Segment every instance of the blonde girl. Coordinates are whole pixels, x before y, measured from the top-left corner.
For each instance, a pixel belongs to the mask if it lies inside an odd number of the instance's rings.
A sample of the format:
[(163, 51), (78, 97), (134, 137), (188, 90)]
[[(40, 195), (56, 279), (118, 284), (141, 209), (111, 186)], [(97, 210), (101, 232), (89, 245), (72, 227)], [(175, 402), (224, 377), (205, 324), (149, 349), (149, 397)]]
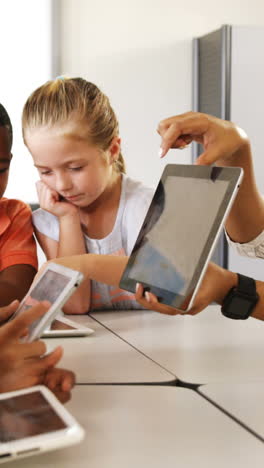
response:
[[(129, 255), (135, 242), (153, 194), (153, 190), (130, 178), (125, 173), (125, 167), (120, 148), (118, 121), (108, 99), (97, 86), (81, 78), (59, 78), (49, 81), (32, 93), (23, 109), (22, 124), (24, 141), (32, 156), (40, 177), (37, 188), (41, 208), (33, 213), (33, 221), (37, 238), (48, 260), (53, 258), (90, 253), (113, 255)], [(140, 308), (133, 294), (98, 282), (87, 279), (63, 309), (67, 313), (83, 314), (90, 310), (115, 308), (122, 309)]]

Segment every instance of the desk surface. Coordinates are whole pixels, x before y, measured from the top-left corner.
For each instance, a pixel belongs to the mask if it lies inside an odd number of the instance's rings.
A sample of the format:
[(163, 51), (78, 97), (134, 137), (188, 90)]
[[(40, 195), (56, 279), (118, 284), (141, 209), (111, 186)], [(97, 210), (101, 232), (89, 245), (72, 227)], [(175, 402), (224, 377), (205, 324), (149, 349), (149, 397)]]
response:
[(228, 319), (221, 315), (219, 306), (209, 306), (206, 310), (195, 316), (169, 316), (149, 311), (96, 312), (91, 315), (96, 319), (168, 370), (184, 381), (194, 383), (204, 383), (246, 381), (252, 380), (264, 382), (264, 368), (263, 364), (264, 346), (264, 327), (263, 322), (251, 318), (245, 321), (237, 321)]
[(178, 466), (182, 468), (221, 468), (225, 466), (234, 468), (263, 467), (264, 444), (192, 390), (168, 387), (90, 386), (83, 386), (74, 389), (73, 400), (67, 405), (70, 410), (87, 431), (85, 440), (80, 444), (72, 447), (10, 463), (7, 466), (23, 468), (45, 468), (49, 466), (59, 468), (114, 468), (121, 467), (132, 468), (136, 467), (171, 468)]
[(238, 383), (212, 384), (204, 385), (199, 388), (199, 391), (215, 402), (259, 435), (264, 439), (264, 408), (263, 404), (264, 384), (257, 382), (249, 382), (247, 383)]
[(52, 349), (58, 345), (62, 345), (64, 350), (64, 354), (59, 366), (65, 368), (75, 371), (77, 383), (130, 383), (171, 382), (175, 380), (175, 376), (158, 365), (151, 360), (140, 353), (120, 338), (88, 316), (73, 316), (72, 319), (89, 327), (95, 330), (95, 333), (86, 337), (62, 338), (53, 338), (45, 339), (48, 349)]

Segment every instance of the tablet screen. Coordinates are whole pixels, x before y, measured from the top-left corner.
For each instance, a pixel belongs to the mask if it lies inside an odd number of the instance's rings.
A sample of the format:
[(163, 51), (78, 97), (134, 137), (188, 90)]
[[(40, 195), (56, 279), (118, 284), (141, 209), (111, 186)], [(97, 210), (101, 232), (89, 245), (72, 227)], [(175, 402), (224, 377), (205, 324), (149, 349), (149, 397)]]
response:
[(56, 320), (53, 321), (50, 327), (50, 330), (56, 331), (57, 330), (76, 330), (77, 328), (77, 326), (72, 326), (67, 323), (64, 322), (56, 319)]
[[(22, 304), (14, 315), (14, 316), (19, 314), (35, 305), (41, 301), (46, 300), (53, 304), (58, 298), (66, 286), (66, 285), (70, 283), (71, 279), (70, 277), (57, 272), (51, 270), (47, 270), (36, 285), (30, 292)], [(37, 322), (34, 322), (34, 326), (36, 326)]]
[(66, 424), (58, 415), (40, 391), (35, 391), (35, 392), (19, 395), (5, 399), (0, 399), (0, 441), (1, 443), (19, 440), (28, 437), (35, 436), (67, 428)]
[(71, 277), (62, 274), (51, 270), (47, 270), (44, 274), (40, 280), (32, 290), (30, 296), (32, 300), (37, 302), (47, 300), (51, 303), (54, 303), (57, 299), (66, 285), (70, 283)]
[[(158, 295), (161, 301), (168, 304), (178, 306), (192, 293), (220, 226), (235, 186), (234, 180), (230, 185), (230, 177), (225, 176), (226, 169), (195, 166), (183, 166), (175, 171), (179, 171), (179, 175), (173, 173), (173, 165), (169, 165), (167, 172), (160, 181), (142, 227), (120, 284), (125, 289), (133, 288), (136, 282), (141, 282), (145, 287), (152, 286), (151, 291)], [(199, 174), (194, 176), (193, 172)], [(157, 288), (156, 292), (153, 288)]]
[[(203, 179), (177, 178), (169, 176), (164, 183), (165, 198), (163, 206), (157, 207), (156, 214), (160, 209), (159, 218), (146, 234), (137, 254), (137, 260), (131, 267), (129, 276), (141, 282), (146, 282), (163, 289), (173, 291), (177, 290), (178, 294), (185, 294), (202, 251), (207, 240), (207, 236), (215, 220), (220, 205), (228, 185), (228, 181), (219, 181), (215, 182)], [(185, 199), (181, 200), (184, 192)]]

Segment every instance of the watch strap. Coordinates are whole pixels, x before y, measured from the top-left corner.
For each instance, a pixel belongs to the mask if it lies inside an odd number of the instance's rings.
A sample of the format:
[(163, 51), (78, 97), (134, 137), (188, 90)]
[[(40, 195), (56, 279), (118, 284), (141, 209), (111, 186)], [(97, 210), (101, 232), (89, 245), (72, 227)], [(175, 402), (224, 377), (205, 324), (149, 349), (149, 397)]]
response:
[(256, 289), (256, 283), (254, 279), (238, 273), (238, 283), (237, 287), (231, 288), (225, 297), (222, 304), (221, 310), (223, 315), (229, 318), (234, 319), (247, 319), (251, 314), (253, 310), (259, 299)]
[(254, 279), (241, 274), (237, 273), (238, 279), (237, 291), (242, 292), (240, 293), (248, 294), (249, 296), (253, 295), (252, 296), (256, 295), (256, 283)]

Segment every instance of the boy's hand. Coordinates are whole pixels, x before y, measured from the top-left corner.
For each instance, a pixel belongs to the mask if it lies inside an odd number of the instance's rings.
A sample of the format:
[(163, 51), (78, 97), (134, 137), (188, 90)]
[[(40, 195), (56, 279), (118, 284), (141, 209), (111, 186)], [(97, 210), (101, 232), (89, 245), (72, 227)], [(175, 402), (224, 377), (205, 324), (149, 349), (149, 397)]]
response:
[(39, 200), (40, 207), (43, 209), (60, 218), (76, 216), (80, 217), (79, 216), (78, 208), (65, 200), (61, 200), (59, 193), (52, 189), (43, 181), (40, 180), (36, 182), (36, 186)]
[[(10, 391), (27, 387), (43, 383), (46, 373), (56, 365), (62, 356), (62, 348), (58, 347), (48, 355), (44, 355), (46, 351), (46, 346), (44, 342), (40, 341), (35, 341), (31, 343), (21, 343), (21, 339), (28, 333), (28, 327), (36, 320), (46, 313), (51, 304), (44, 302), (33, 307), (25, 313), (20, 315), (9, 322), (3, 325), (0, 329), (0, 392)], [(18, 304), (12, 304), (0, 310), (0, 316), (3, 311), (6, 318), (6, 309), (13, 312)]]
[[(21, 357), (19, 360), (16, 349), (11, 350), (11, 356), (12, 358), (9, 365), (5, 369), (0, 371), (0, 392), (5, 392), (29, 387), (40, 384), (44, 384), (45, 375), (60, 359), (62, 355), (62, 351), (61, 348), (57, 348), (50, 354), (46, 356), (40, 355), (39, 351), (45, 349), (45, 345), (43, 342), (36, 342), (28, 344), (21, 344), (22, 347), (30, 345), (34, 345), (36, 350), (36, 343), (39, 347), (39, 350), (34, 357), (26, 358)], [(44, 345), (44, 347), (41, 348), (40, 345)], [(2, 365), (2, 357), (0, 362)], [(5, 356), (10, 356), (10, 354)]]
[[(0, 328), (0, 348), (2, 352), (5, 347), (11, 343), (19, 343), (19, 339), (23, 337), (27, 334), (29, 326), (35, 321), (44, 315), (50, 307), (50, 302), (44, 301), (31, 308), (25, 313), (23, 313), (16, 317), (11, 321), (7, 323)], [(1, 319), (5, 320), (10, 317), (16, 310), (19, 304), (19, 301), (13, 301), (10, 305), (0, 308), (0, 315)], [(0, 359), (2, 354), (0, 353)]]
[(49, 389), (55, 393), (55, 394), (63, 403), (69, 400), (71, 396), (71, 391), (75, 384), (75, 374), (72, 372), (64, 369), (56, 368), (50, 368), (46, 374), (43, 382)]

